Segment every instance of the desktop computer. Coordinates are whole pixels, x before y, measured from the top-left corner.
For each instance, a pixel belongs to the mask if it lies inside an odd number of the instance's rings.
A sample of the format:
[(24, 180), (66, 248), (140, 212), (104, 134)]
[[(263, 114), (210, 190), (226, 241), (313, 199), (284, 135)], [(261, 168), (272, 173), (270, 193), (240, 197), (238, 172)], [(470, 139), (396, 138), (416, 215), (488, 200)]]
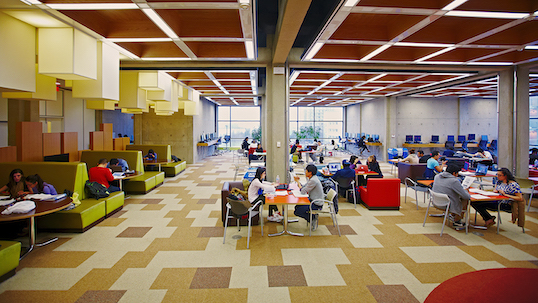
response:
[(374, 142), (379, 142), (380, 135), (379, 137), (379, 135), (375, 135), (373, 136), (374, 138)]
[(455, 136), (453, 135), (448, 135), (447, 137), (447, 141), (452, 142), (454, 142)]
[(406, 135), (405, 143), (413, 143), (413, 135)]
[(414, 143), (420, 144), (421, 142), (422, 144), (421, 139), (421, 135), (415, 135), (414, 138)]
[(439, 136), (437, 135), (432, 135), (431, 139), (431, 143), (439, 143)]
[(469, 134), (468, 137), (468, 141), (470, 142), (474, 142), (476, 139), (475, 134)]
[(465, 140), (465, 136), (463, 135), (458, 135), (457, 139), (458, 138), (457, 142), (458, 140), (458, 143), (463, 143)]
[(486, 141), (487, 143), (488, 139), (488, 135), (482, 135), (481, 138), (482, 141)]

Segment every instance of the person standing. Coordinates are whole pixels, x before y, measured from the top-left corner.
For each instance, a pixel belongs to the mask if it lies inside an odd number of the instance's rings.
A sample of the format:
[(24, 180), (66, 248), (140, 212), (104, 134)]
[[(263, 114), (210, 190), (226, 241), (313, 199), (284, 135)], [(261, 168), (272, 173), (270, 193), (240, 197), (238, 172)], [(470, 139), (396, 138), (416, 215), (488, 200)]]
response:
[(365, 149), (369, 152), (370, 152), (365, 142), (365, 136), (362, 136), (357, 143), (359, 150), (361, 156)]
[[(323, 203), (324, 196), (322, 184), (316, 175), (317, 173), (317, 167), (312, 164), (308, 164), (305, 170), (305, 175), (308, 179), (307, 183), (303, 186), (300, 182), (300, 178), (297, 176), (294, 178), (302, 194), (308, 194), (309, 200), (315, 202), (311, 204), (312, 210), (318, 210), (323, 207)], [(304, 219), (308, 222), (310, 222), (310, 212), (309, 214), (310, 206), (308, 205), (296, 205), (294, 213), (295, 215)], [(311, 222), (311, 226), (312, 230), (316, 230), (318, 222), (318, 216), (317, 214), (313, 216), (313, 222)]]

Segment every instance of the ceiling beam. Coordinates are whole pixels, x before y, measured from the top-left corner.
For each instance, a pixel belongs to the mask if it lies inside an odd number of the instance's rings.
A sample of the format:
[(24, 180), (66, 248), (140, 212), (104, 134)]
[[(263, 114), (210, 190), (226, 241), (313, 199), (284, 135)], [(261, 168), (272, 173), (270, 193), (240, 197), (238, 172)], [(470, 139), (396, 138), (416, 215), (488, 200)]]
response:
[(282, 64), (286, 62), (287, 58), (303, 22), (312, 0), (290, 0), (285, 2), (283, 12), (279, 15), (279, 19), (277, 25), (277, 29), (275, 39), (273, 57), (273, 63)]

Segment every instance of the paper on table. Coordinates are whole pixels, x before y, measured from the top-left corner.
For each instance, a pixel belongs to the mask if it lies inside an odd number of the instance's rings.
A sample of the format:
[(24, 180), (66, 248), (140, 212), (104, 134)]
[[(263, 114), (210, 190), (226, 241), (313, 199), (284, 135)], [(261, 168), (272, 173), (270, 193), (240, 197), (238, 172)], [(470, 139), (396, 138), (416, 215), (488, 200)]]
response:
[(487, 191), (481, 190), (477, 188), (473, 188), (469, 189), (469, 191), (474, 193), (489, 196), (496, 196), (500, 194), (491, 191)]
[(42, 194), (30, 194), (25, 196), (25, 199), (32, 199), (43, 200), (48, 199), (54, 196), (53, 195), (47, 194), (40, 193)]
[(4, 206), (12, 203), (16, 200), (14, 199), (9, 199), (7, 200), (0, 200), (0, 206)]
[(0, 196), (0, 200), (4, 199), (8, 199), (11, 197), (9, 196)]
[(462, 185), (464, 189), (468, 189), (476, 179), (475, 177), (467, 176), (463, 179)]
[(273, 193), (275, 196), (284, 196), (288, 195), (288, 192), (286, 191), (277, 191)]
[(472, 176), (476, 174), (472, 172), (465, 172), (461, 171), (460, 170), (459, 175), (466, 176)]
[(472, 198), (477, 200), (484, 199), (488, 199), (489, 197), (479, 194), (472, 194), (471, 197)]
[(292, 192), (294, 196), (298, 198), (301, 197), (308, 197), (308, 194), (303, 194), (298, 190), (293, 190)]

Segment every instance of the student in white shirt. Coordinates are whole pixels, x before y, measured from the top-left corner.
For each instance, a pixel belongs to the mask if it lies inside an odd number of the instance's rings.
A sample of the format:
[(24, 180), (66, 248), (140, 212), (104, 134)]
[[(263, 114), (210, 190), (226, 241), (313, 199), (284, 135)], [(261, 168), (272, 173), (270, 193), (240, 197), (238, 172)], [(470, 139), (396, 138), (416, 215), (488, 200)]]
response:
[(476, 157), (484, 158), (489, 160), (493, 160), (492, 154), (487, 150), (485, 150), (479, 149), (477, 153), (473, 155)]
[[(258, 200), (262, 200), (264, 205), (265, 201), (265, 196), (263, 195), (263, 191), (270, 192), (276, 191), (275, 187), (270, 184), (263, 184), (263, 180), (266, 176), (266, 171), (265, 167), (258, 167), (254, 178), (249, 186), (248, 191), (248, 199), (251, 204), (255, 204)], [(276, 205), (269, 205), (269, 212), (268, 219), (269, 221), (280, 222), (283, 218), (278, 209)]]

